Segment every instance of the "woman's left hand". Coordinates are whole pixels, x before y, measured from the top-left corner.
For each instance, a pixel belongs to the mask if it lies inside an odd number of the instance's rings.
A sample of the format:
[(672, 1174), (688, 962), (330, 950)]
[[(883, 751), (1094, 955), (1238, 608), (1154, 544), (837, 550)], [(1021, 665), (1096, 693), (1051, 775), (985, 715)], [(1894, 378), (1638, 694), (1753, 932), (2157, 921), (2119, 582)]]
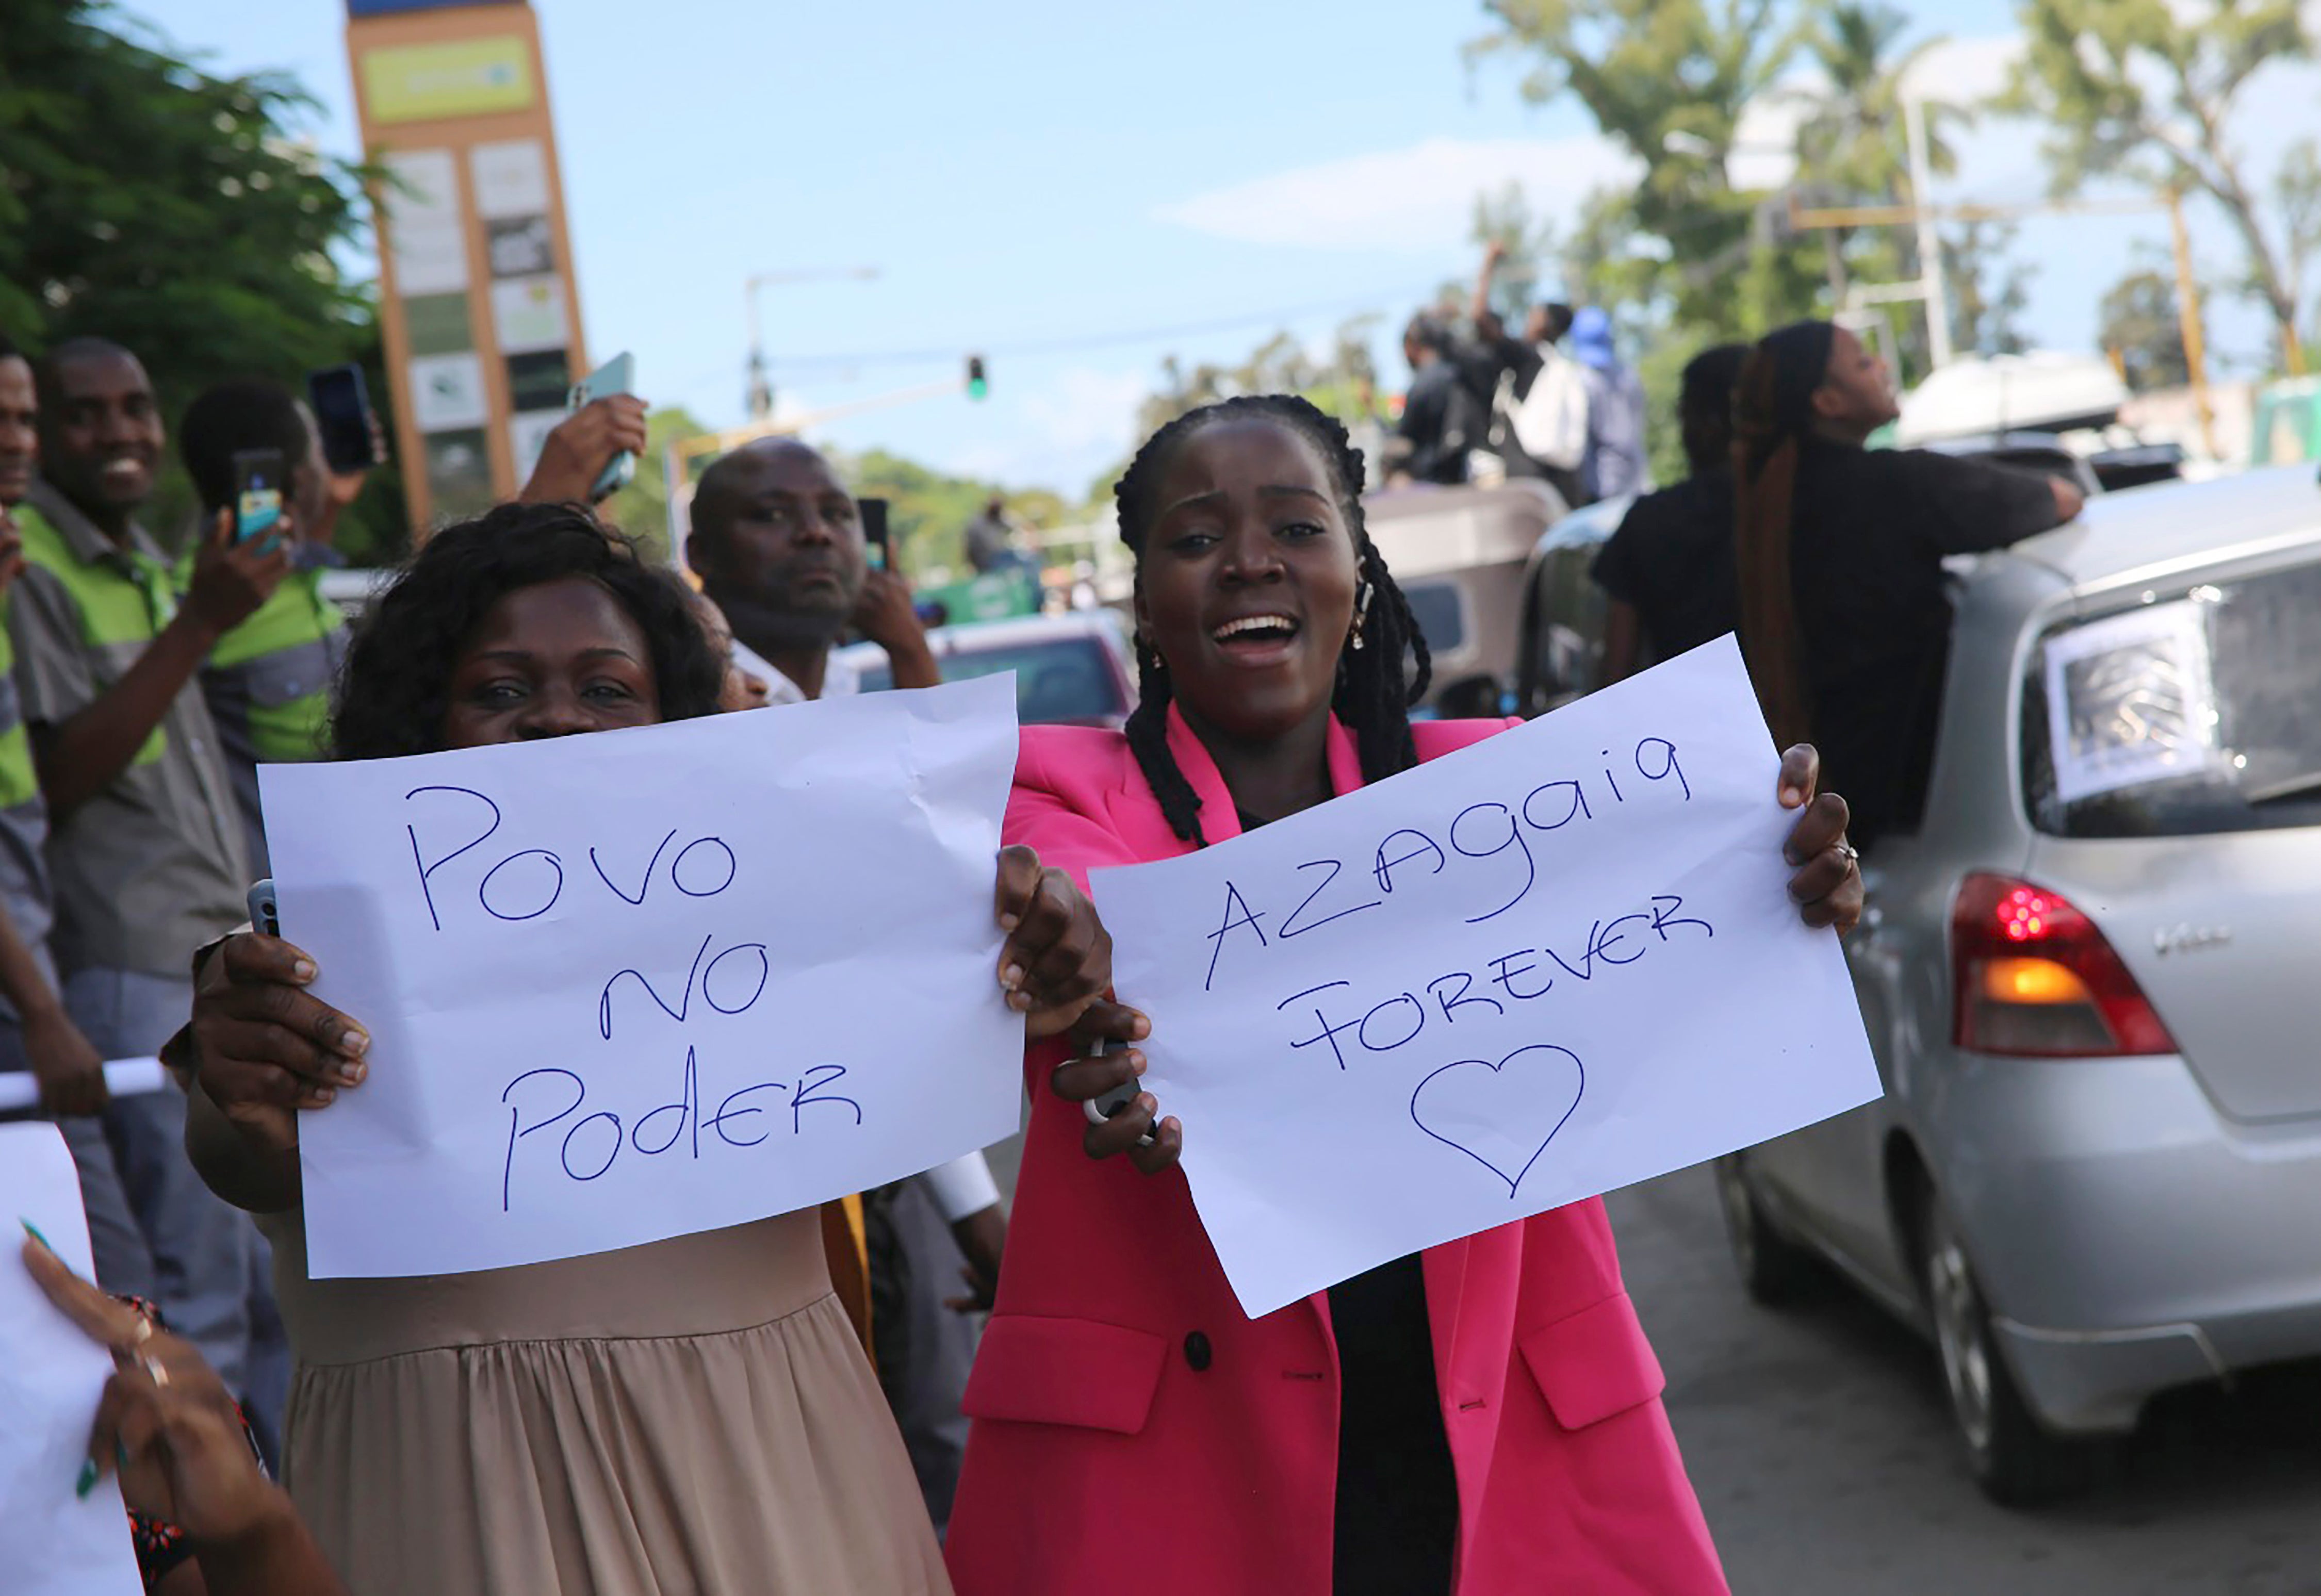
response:
[(1010, 1008), (1025, 1016), (1027, 1039), (1038, 1041), (1067, 1031), (1112, 984), (1112, 942), (1090, 902), (1066, 872), (1042, 866), (1033, 848), (1012, 845), (999, 853), (996, 891), (996, 916), (1006, 938), (1000, 959), (999, 980)]
[(1785, 858), (1795, 868), (1787, 887), (1807, 926), (1816, 928), (1834, 927), (1842, 935), (1861, 919), (1865, 896), (1856, 853), (1844, 836), (1850, 815), (1846, 802), (1834, 793), (1818, 793), (1819, 757), (1812, 744), (1798, 744), (1784, 753), (1779, 775), (1779, 802), (1784, 808), (1801, 812), (1784, 845)]

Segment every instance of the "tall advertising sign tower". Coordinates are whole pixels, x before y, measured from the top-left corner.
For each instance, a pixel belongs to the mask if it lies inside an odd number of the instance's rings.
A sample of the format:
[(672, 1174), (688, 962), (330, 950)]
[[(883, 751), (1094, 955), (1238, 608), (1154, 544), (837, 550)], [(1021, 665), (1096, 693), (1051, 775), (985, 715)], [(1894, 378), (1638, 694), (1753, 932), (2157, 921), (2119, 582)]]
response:
[(432, 526), (512, 496), (532, 468), (547, 431), (562, 417), (569, 386), (586, 370), (576, 286), (536, 17), (525, 0), (349, 0), (348, 45), (363, 148), (387, 176), (373, 195), (380, 259), (382, 329), (399, 455), (416, 539)]

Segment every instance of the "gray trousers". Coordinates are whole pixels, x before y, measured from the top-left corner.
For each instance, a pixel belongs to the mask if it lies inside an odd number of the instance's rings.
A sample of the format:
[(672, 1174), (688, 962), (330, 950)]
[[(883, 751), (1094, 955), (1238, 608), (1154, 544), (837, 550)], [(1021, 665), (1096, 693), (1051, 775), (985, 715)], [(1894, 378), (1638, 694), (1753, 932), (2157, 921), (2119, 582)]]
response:
[(946, 1531), (962, 1463), (969, 1424), (960, 1407), (980, 1333), (977, 1321), (945, 1306), (946, 1300), (967, 1293), (960, 1273), (965, 1261), (923, 1177), (912, 1177), (894, 1191), (890, 1213), (892, 1252), (873, 1261), (873, 1268), (892, 1271), (872, 1332), (879, 1356), (879, 1373), (938, 1536)]
[[(185, 1152), (186, 1097), (170, 1085), (160, 1091), (114, 1099), (103, 1116), (103, 1133), (144, 1252), (142, 1285), (130, 1289), (105, 1279), (105, 1243), (97, 1252), (100, 1278), (111, 1290), (134, 1289), (156, 1301), (172, 1329), (196, 1346), (232, 1391), (248, 1398), (256, 1419), (278, 1410), (282, 1393), (252, 1390), (252, 1295), (264, 1292), (264, 1316), (279, 1337), (263, 1265), (263, 1245), (249, 1218), (213, 1194), (196, 1174)], [(62, 993), (68, 1013), (94, 1047), (107, 1059), (150, 1056), (188, 1019), (192, 1000), (191, 979), (109, 968), (88, 968), (67, 975)], [(140, 1272), (135, 1260), (121, 1266), (125, 1277)]]

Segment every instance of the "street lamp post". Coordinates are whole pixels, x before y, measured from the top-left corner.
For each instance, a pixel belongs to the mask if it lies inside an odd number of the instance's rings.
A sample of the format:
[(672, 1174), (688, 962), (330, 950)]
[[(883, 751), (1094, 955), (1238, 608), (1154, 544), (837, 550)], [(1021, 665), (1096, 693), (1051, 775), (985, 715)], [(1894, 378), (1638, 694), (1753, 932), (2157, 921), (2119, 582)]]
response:
[(757, 293), (763, 286), (837, 279), (871, 281), (880, 275), (876, 267), (856, 266), (783, 270), (753, 274), (745, 279), (745, 306), (749, 340), (747, 406), (753, 420), (762, 422), (771, 417), (773, 394), (763, 349)]

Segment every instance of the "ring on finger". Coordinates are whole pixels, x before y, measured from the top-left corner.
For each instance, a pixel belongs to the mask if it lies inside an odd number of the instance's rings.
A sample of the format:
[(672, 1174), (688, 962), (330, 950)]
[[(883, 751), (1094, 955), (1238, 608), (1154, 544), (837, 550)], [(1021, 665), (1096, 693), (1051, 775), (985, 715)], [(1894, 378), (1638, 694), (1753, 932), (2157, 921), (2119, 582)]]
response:
[(1834, 846), (1834, 850), (1840, 857), (1846, 870), (1850, 872), (1858, 868), (1860, 850), (1842, 837)]
[(159, 1390), (167, 1388), (170, 1383), (167, 1368), (156, 1358), (149, 1355), (141, 1356), (139, 1362)]

